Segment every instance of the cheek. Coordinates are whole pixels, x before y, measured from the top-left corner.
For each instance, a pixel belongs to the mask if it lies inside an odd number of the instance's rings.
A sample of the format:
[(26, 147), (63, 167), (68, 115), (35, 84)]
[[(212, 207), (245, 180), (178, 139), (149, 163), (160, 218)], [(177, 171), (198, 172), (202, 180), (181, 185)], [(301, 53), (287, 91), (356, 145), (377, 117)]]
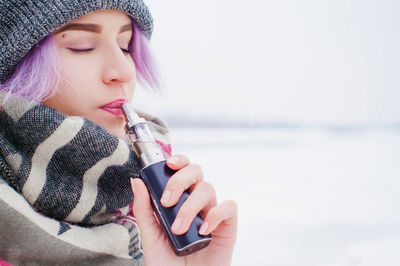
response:
[(99, 64), (90, 60), (76, 60), (78, 59), (73, 57), (75, 56), (72, 56), (62, 59), (62, 75), (66, 83), (75, 88), (80, 88), (88, 85), (94, 80), (97, 75), (98, 77), (97, 69), (94, 67), (99, 65)]
[(86, 112), (84, 109), (85, 107), (83, 99), (84, 99), (84, 95), (77, 90), (73, 88), (65, 81), (61, 81), (58, 89), (55, 95), (50, 98), (45, 100), (43, 104), (47, 106), (55, 109), (66, 115), (81, 115)]
[(133, 70), (133, 77), (131, 81), (129, 82), (129, 86), (130, 90), (129, 91), (130, 95), (129, 96), (129, 100), (132, 100), (136, 87), (137, 75), (137, 71), (134, 63), (133, 60), (130, 63), (130, 65)]
[(60, 53), (61, 65), (61, 72), (62, 78), (60, 81), (59, 87), (56, 94), (42, 103), (57, 110), (67, 115), (75, 115), (84, 116), (88, 111), (87, 99), (95, 96), (90, 91), (90, 85), (91, 83), (93, 88), (93, 77), (95, 74), (90, 66), (93, 64), (83, 60), (77, 60), (70, 55)]

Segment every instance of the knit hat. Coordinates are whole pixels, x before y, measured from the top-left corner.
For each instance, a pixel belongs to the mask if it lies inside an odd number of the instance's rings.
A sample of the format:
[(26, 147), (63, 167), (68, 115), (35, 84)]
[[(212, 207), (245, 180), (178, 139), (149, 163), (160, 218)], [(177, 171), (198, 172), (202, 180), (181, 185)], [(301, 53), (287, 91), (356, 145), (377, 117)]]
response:
[(153, 26), (153, 20), (148, 8), (142, 0), (0, 0), (0, 84), (4, 83), (12, 74), (20, 60), (38, 43), (56, 29), (63, 25), (68, 23), (77, 18), (97, 10), (104, 10), (108, 9), (119, 10), (126, 13), (134, 19), (140, 29), (149, 40), (151, 38)]

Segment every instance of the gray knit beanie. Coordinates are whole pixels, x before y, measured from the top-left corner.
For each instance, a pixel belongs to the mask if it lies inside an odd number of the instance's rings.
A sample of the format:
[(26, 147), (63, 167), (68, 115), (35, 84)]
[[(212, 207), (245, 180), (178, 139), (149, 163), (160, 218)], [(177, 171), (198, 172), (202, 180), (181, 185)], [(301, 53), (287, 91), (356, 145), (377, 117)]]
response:
[(153, 27), (153, 21), (150, 13), (147, 7), (142, 0), (0, 0), (0, 84), (4, 83), (12, 74), (20, 61), (29, 51), (32, 48), (45, 37), (61, 26), (77, 18), (97, 10), (111, 9), (123, 11), (132, 17), (146, 37), (150, 39)]

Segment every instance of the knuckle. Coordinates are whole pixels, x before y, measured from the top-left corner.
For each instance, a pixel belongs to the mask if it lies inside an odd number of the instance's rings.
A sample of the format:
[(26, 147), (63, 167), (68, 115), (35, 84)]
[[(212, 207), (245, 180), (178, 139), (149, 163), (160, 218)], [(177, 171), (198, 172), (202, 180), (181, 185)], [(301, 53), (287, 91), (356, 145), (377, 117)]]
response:
[(202, 182), (198, 185), (201, 186), (203, 190), (212, 192), (212, 194), (216, 194), (214, 186), (209, 182), (205, 181), (206, 182)]
[(229, 200), (225, 201), (225, 203), (229, 209), (233, 210), (236, 213), (238, 211), (238, 207), (237, 203), (233, 200)]
[(201, 166), (198, 164), (191, 164), (191, 168), (197, 172), (197, 173), (201, 175), (203, 174), (203, 170)]
[(218, 208), (214, 207), (212, 208), (211, 208), (207, 215), (208, 218), (213, 219), (218, 216), (219, 213)]

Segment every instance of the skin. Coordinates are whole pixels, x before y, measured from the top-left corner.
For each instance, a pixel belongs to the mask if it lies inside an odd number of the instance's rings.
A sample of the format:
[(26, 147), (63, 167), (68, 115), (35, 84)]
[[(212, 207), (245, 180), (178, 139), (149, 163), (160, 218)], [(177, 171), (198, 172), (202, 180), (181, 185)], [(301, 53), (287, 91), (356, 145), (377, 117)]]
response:
[(128, 16), (116, 11), (98, 11), (79, 18), (68, 24), (96, 24), (101, 29), (101, 33), (82, 30), (68, 29), (61, 31), (56, 31), (53, 35), (61, 62), (63, 79), (56, 94), (42, 102), (46, 106), (56, 109), (65, 114), (73, 116), (82, 116), (101, 126), (106, 129), (112, 134), (121, 138), (125, 135), (123, 117), (118, 118), (99, 107), (115, 100), (122, 99), (126, 101), (131, 101), (134, 93), (136, 81), (136, 74), (134, 62), (127, 49), (132, 36), (132, 29), (120, 33), (121, 28), (126, 25), (130, 26), (131, 22)]
[[(59, 31), (54, 32), (54, 39), (61, 59), (63, 80), (57, 93), (42, 103), (67, 115), (82, 116), (101, 126), (114, 135), (121, 138), (125, 136), (124, 127), (124, 119), (111, 114), (99, 107), (118, 99), (132, 100), (136, 82), (135, 65), (127, 49), (129, 42), (132, 37), (132, 29), (128, 26), (131, 22), (128, 16), (122, 12), (109, 10), (94, 12), (76, 19)], [(221, 266), (230, 264), (237, 233), (237, 204), (233, 201), (227, 201), (217, 204), (216, 194), (213, 187), (210, 183), (203, 181), (203, 174), (200, 166), (191, 163), (186, 156), (179, 154), (169, 158), (167, 164), (171, 169), (178, 170), (170, 179), (163, 194), (162, 203), (166, 208), (175, 205), (184, 191), (189, 188), (192, 192), (181, 208), (172, 227), (172, 232), (178, 235), (186, 232), (196, 215), (201, 212), (205, 218), (199, 233), (206, 235), (210, 233), (214, 236), (208, 247), (185, 257), (177, 257), (173, 252), (166, 236), (155, 218), (150, 202), (149, 194), (143, 182), (139, 179), (132, 179), (132, 188), (135, 198), (133, 209), (141, 234), (145, 265), (215, 265)], [(91, 29), (98, 29), (94, 32), (85, 30), (75, 24), (96, 24)]]

